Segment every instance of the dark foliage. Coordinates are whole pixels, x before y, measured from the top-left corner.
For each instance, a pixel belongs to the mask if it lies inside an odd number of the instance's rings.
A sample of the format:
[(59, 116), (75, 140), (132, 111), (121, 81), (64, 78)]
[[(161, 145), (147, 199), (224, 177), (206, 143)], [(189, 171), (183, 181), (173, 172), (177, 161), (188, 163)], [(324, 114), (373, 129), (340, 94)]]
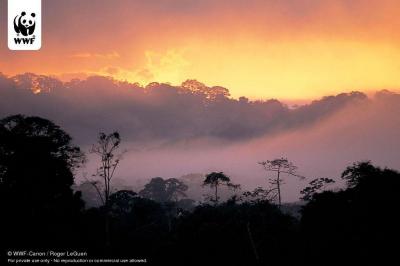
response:
[(248, 203), (238, 204), (231, 202), (214, 206), (206, 205), (197, 207), (194, 212), (185, 216), (178, 221), (176, 231), (177, 243), (181, 256), (181, 261), (184, 261), (186, 265), (205, 265), (209, 263), (224, 265), (248, 265), (284, 262), (288, 263), (296, 261), (296, 259), (292, 261), (296, 256), (292, 257), (284, 256), (290, 249), (294, 256), (296, 252), (296, 238), (297, 234), (295, 221), (292, 217), (282, 214), (277, 207), (266, 202)]
[[(50, 121), (37, 117), (27, 117), (16, 115), (0, 120), (0, 193), (1, 231), (2, 239), (10, 246), (22, 243), (28, 245), (39, 241), (47, 245), (55, 245), (64, 244), (73, 239), (74, 235), (71, 231), (71, 224), (75, 221), (83, 205), (79, 193), (74, 193), (71, 188), (73, 181), (73, 170), (83, 162), (83, 156), (78, 147), (71, 145), (71, 137)], [(59, 235), (59, 239), (53, 238), (54, 233)]]
[(301, 196), (302, 195), (301, 199), (307, 201), (311, 199), (315, 193), (322, 192), (323, 189), (330, 184), (332, 184), (336, 182), (332, 179), (328, 178), (316, 178), (318, 179), (313, 179), (313, 180), (309, 182), (309, 186), (305, 187), (304, 189), (300, 191)]
[[(173, 179), (154, 178), (140, 194), (127, 190), (121, 190), (109, 195), (108, 202), (102, 206), (85, 210), (79, 193), (72, 190), (74, 169), (82, 163), (84, 158), (78, 147), (72, 146), (70, 137), (56, 125), (46, 119), (17, 115), (0, 120), (0, 175), (1, 251), (19, 248), (41, 249), (46, 248), (67, 248), (86, 250), (92, 257), (113, 258), (145, 258), (152, 264), (200, 265), (333, 265), (370, 263), (385, 265), (385, 260), (395, 258), (399, 231), (399, 221), (397, 211), (400, 202), (397, 192), (400, 185), (400, 174), (394, 170), (377, 168), (368, 162), (357, 163), (345, 170), (342, 177), (347, 183), (347, 188), (336, 192), (328, 191), (320, 192), (325, 183), (331, 183), (330, 179), (318, 179), (312, 182), (307, 204), (302, 208), (302, 215), (299, 220), (283, 212), (268, 200), (269, 191), (259, 188), (242, 196), (247, 200), (234, 198), (219, 204), (194, 206), (191, 200), (183, 197), (188, 186)], [(214, 188), (221, 184), (230, 184), (229, 178), (222, 173), (210, 173), (204, 183)]]
[(160, 177), (156, 177), (151, 179), (149, 183), (145, 185), (144, 189), (139, 192), (140, 196), (159, 202), (178, 201), (178, 199), (186, 197), (185, 191), (187, 191), (188, 187), (184, 182), (175, 178), (164, 179)]
[(328, 259), (333, 264), (345, 261), (357, 263), (365, 262), (382, 264), (386, 260), (394, 259), (395, 251), (395, 243), (399, 238), (399, 220), (397, 211), (400, 201), (397, 193), (400, 185), (400, 173), (387, 169), (382, 169), (375, 167), (368, 162), (361, 162), (347, 168), (342, 175), (349, 185), (347, 189), (337, 192), (323, 192), (314, 195), (310, 201), (303, 209), (301, 222), (302, 232), (306, 249), (309, 255), (315, 263)]

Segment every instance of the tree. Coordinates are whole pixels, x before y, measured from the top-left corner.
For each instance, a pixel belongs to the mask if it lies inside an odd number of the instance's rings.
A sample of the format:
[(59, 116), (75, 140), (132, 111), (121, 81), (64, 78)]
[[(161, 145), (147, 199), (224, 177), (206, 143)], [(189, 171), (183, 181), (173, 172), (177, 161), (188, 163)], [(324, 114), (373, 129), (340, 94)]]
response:
[[(78, 215), (83, 207), (83, 203), (80, 198), (80, 193), (74, 192), (71, 188), (74, 182), (73, 172), (84, 163), (84, 156), (78, 147), (71, 144), (72, 138), (58, 126), (48, 120), (38, 117), (26, 117), (22, 115), (13, 115), (0, 120), (0, 209), (2, 213), (2, 221), (9, 225), (0, 227), (14, 233), (11, 241), (20, 241), (20, 236), (24, 239), (35, 239), (31, 234), (39, 234), (41, 242), (47, 237), (53, 241), (56, 232), (59, 237), (67, 232), (66, 227), (70, 226), (69, 219), (73, 216)], [(65, 224), (63, 232), (55, 227)]]
[(174, 178), (170, 178), (165, 180), (160, 177), (156, 177), (151, 179), (151, 181), (147, 184), (145, 186), (139, 193), (140, 196), (159, 202), (178, 201), (178, 199), (186, 197), (185, 191), (187, 191), (188, 187), (184, 182), (178, 179)]
[(328, 178), (318, 178), (309, 182), (309, 186), (306, 187), (299, 193), (303, 195), (301, 198), (303, 200), (307, 201), (311, 200), (314, 194), (317, 193), (321, 192), (327, 185), (335, 183), (336, 182), (332, 179)]
[(181, 198), (186, 197), (185, 191), (189, 188), (183, 181), (175, 178), (170, 178), (165, 180), (160, 177), (156, 177), (151, 179), (149, 183), (145, 185), (144, 189), (139, 192), (139, 195), (145, 198), (153, 200), (161, 203), (165, 211), (168, 223), (168, 228), (171, 232), (172, 224), (172, 220), (175, 215), (177, 211), (178, 199)]
[[(20, 115), (15, 115), (0, 120), (0, 185), (2, 192), (7, 194), (19, 202), (18, 198), (24, 198), (30, 203), (38, 201), (51, 205), (55, 205), (65, 197), (70, 197), (72, 194), (71, 186), (74, 182), (73, 171), (77, 168), (81, 166), (85, 159), (79, 148), (71, 144), (71, 137), (56, 125), (50, 121), (39, 117), (27, 117)], [(15, 201), (7, 200), (11, 203)]]
[[(295, 265), (298, 258), (297, 251), (299, 247), (295, 238), (297, 234), (295, 225), (296, 221), (291, 217), (282, 213), (276, 206), (265, 201), (250, 204), (246, 202), (240, 204), (229, 202), (221, 202), (217, 205), (211, 206), (206, 204), (197, 206), (193, 211), (181, 217), (175, 227), (179, 253), (178, 259), (184, 260), (177, 264), (188, 265), (208, 264), (211, 259), (214, 265), (287, 265)], [(289, 251), (292, 256), (287, 256)]]
[(320, 261), (332, 254), (338, 254), (332, 260), (333, 265), (339, 264), (343, 261), (358, 265), (371, 263), (376, 261), (376, 264), (389, 264), (385, 261), (393, 260), (397, 254), (397, 246), (392, 244), (400, 237), (400, 228), (398, 222), (398, 208), (400, 201), (398, 194), (398, 189), (400, 185), (400, 173), (391, 169), (375, 167), (369, 161), (356, 163), (346, 169), (342, 174), (342, 178), (347, 181), (347, 187), (337, 191), (323, 191), (315, 194), (302, 209), (301, 228), (306, 250), (313, 250), (315, 261)]
[(271, 178), (270, 181), (273, 190), (276, 190), (277, 194), (278, 202), (279, 209), (281, 206), (281, 187), (282, 183), (281, 174), (285, 174), (297, 177), (304, 179), (305, 177), (298, 175), (296, 172), (297, 167), (291, 162), (286, 158), (280, 158), (278, 159), (270, 160), (259, 162), (259, 164), (263, 166), (264, 170), (268, 172), (276, 172), (276, 177)]
[(355, 163), (351, 166), (347, 167), (345, 171), (342, 173), (341, 178), (346, 181), (348, 187), (351, 188), (355, 188), (360, 185), (364, 183), (367, 183), (369, 179), (370, 181), (371, 176), (375, 176), (380, 175), (381, 171), (381, 169), (373, 166), (370, 161), (366, 161), (362, 162), (359, 162)]
[(261, 187), (257, 187), (252, 191), (247, 191), (242, 194), (244, 198), (244, 200), (253, 203), (262, 202), (266, 201), (271, 202), (276, 200), (277, 194), (273, 192), (276, 190), (272, 189), (265, 189)]
[(134, 201), (134, 200), (137, 196), (137, 193), (134, 192), (129, 190), (120, 190), (110, 195), (109, 201), (111, 212), (118, 215), (130, 213), (133, 207)]
[(210, 186), (210, 187), (215, 189), (215, 197), (213, 201), (214, 201), (217, 205), (219, 200), (218, 191), (218, 187), (221, 185), (225, 185), (229, 187), (229, 188), (238, 189), (241, 185), (237, 185), (230, 182), (230, 178), (222, 172), (213, 172), (208, 174), (207, 174), (204, 181), (203, 182), (203, 186)]
[(225, 88), (220, 86), (208, 87), (204, 84), (196, 80), (186, 80), (181, 84), (181, 88), (182, 88), (194, 94), (197, 94), (204, 95), (206, 99), (211, 100), (215, 100), (219, 98), (221, 99), (228, 98), (230, 95), (229, 90)]
[(118, 132), (114, 132), (108, 135), (102, 132), (101, 132), (98, 137), (97, 143), (93, 145), (91, 149), (91, 153), (97, 154), (100, 158), (100, 165), (97, 172), (94, 176), (99, 176), (102, 180), (103, 184), (103, 191), (101, 192), (97, 181), (90, 181), (91, 183), (97, 191), (102, 202), (104, 206), (105, 216), (105, 239), (106, 247), (110, 245), (111, 236), (110, 225), (110, 216), (111, 207), (109, 203), (112, 190), (111, 185), (111, 181), (114, 176), (116, 168), (118, 166), (123, 153), (116, 153), (120, 146), (121, 140), (120, 136)]
[[(114, 132), (110, 134), (106, 135), (105, 133), (101, 132), (98, 137), (97, 143), (92, 146), (91, 152), (99, 156), (101, 163), (95, 175), (99, 176), (102, 180), (103, 184), (103, 193), (98, 193), (104, 205), (107, 206), (112, 190), (111, 185), (111, 181), (114, 176), (117, 167), (119, 163), (123, 153), (116, 153), (120, 146), (121, 140), (120, 136), (118, 132)], [(98, 182), (91, 182), (98, 192), (100, 191), (99, 187), (97, 186)]]

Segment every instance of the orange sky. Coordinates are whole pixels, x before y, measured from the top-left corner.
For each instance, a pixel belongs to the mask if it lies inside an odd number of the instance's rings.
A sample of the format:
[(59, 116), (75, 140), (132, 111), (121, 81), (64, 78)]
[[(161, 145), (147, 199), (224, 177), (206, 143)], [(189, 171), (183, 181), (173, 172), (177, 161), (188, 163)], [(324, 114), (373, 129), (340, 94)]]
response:
[[(229, 88), (233, 97), (246, 96), (252, 98), (310, 99), (328, 94), (354, 90), (367, 91), (381, 89), (400, 89), (400, 0), (320, 0), (232, 0), (228, 1), (202, 0), (75, 0), (57, 1), (43, 0), (43, 43), (41, 51), (29, 52), (9, 51), (6, 46), (6, 29), (2, 26), (0, 33), (2, 41), (0, 45), (0, 72), (10, 75), (23, 72), (31, 72), (56, 75), (66, 78), (95, 74), (110, 75), (118, 79), (145, 84), (152, 81), (167, 82), (178, 84), (185, 80), (194, 78), (209, 85), (220, 85)], [(6, 1), (1, 0), (0, 17), (1, 25), (5, 25)]]

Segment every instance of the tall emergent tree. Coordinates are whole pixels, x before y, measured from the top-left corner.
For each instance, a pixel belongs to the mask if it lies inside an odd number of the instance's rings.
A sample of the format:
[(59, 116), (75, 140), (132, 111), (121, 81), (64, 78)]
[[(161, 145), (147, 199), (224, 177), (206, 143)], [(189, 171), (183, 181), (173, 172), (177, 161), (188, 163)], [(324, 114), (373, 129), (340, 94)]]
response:
[(105, 242), (106, 246), (110, 246), (111, 237), (110, 224), (110, 214), (111, 210), (110, 201), (110, 197), (112, 193), (111, 181), (114, 177), (115, 171), (121, 159), (123, 152), (117, 152), (120, 147), (121, 140), (120, 136), (118, 132), (114, 132), (108, 135), (102, 132), (100, 132), (98, 138), (97, 143), (93, 145), (91, 149), (91, 153), (97, 154), (100, 158), (100, 165), (97, 170), (97, 173), (93, 176), (99, 176), (103, 183), (103, 191), (100, 191), (97, 181), (91, 182), (94, 187), (97, 191), (103, 203), (105, 212)]
[(97, 170), (97, 173), (93, 176), (99, 176), (102, 181), (103, 190), (101, 194), (99, 187), (96, 182), (91, 182), (99, 193), (100, 198), (105, 206), (108, 206), (109, 199), (112, 192), (111, 181), (114, 176), (117, 167), (122, 157), (123, 152), (117, 152), (120, 147), (121, 140), (119, 132), (114, 132), (108, 135), (102, 132), (100, 132), (98, 138), (97, 143), (93, 145), (91, 149), (91, 153), (97, 154), (100, 158), (100, 165)]
[(281, 186), (283, 182), (281, 175), (284, 174), (297, 177), (298, 177), (302, 179), (306, 178), (296, 173), (297, 167), (291, 162), (286, 158), (277, 158), (279, 159), (270, 160), (259, 162), (259, 164), (263, 166), (264, 170), (268, 172), (274, 172), (276, 173), (276, 177), (274, 177), (270, 178), (270, 183), (272, 187), (271, 189), (276, 191), (278, 200), (278, 206), (280, 209), (282, 200), (281, 193)]
[(234, 189), (238, 189), (241, 185), (237, 185), (230, 182), (230, 178), (222, 172), (214, 172), (207, 174), (204, 181), (203, 182), (203, 186), (210, 186), (210, 187), (215, 189), (215, 196), (214, 200), (213, 200), (215, 204), (218, 204), (219, 199), (218, 192), (218, 187), (221, 185), (225, 185), (229, 187)]

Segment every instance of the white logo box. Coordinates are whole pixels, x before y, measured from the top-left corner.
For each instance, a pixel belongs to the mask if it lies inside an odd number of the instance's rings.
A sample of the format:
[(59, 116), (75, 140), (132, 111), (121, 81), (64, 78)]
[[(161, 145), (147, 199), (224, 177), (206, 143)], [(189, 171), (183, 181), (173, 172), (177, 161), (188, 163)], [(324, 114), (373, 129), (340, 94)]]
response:
[(10, 50), (38, 50), (41, 48), (42, 30), (42, 17), (41, 0), (8, 0), (8, 46)]

